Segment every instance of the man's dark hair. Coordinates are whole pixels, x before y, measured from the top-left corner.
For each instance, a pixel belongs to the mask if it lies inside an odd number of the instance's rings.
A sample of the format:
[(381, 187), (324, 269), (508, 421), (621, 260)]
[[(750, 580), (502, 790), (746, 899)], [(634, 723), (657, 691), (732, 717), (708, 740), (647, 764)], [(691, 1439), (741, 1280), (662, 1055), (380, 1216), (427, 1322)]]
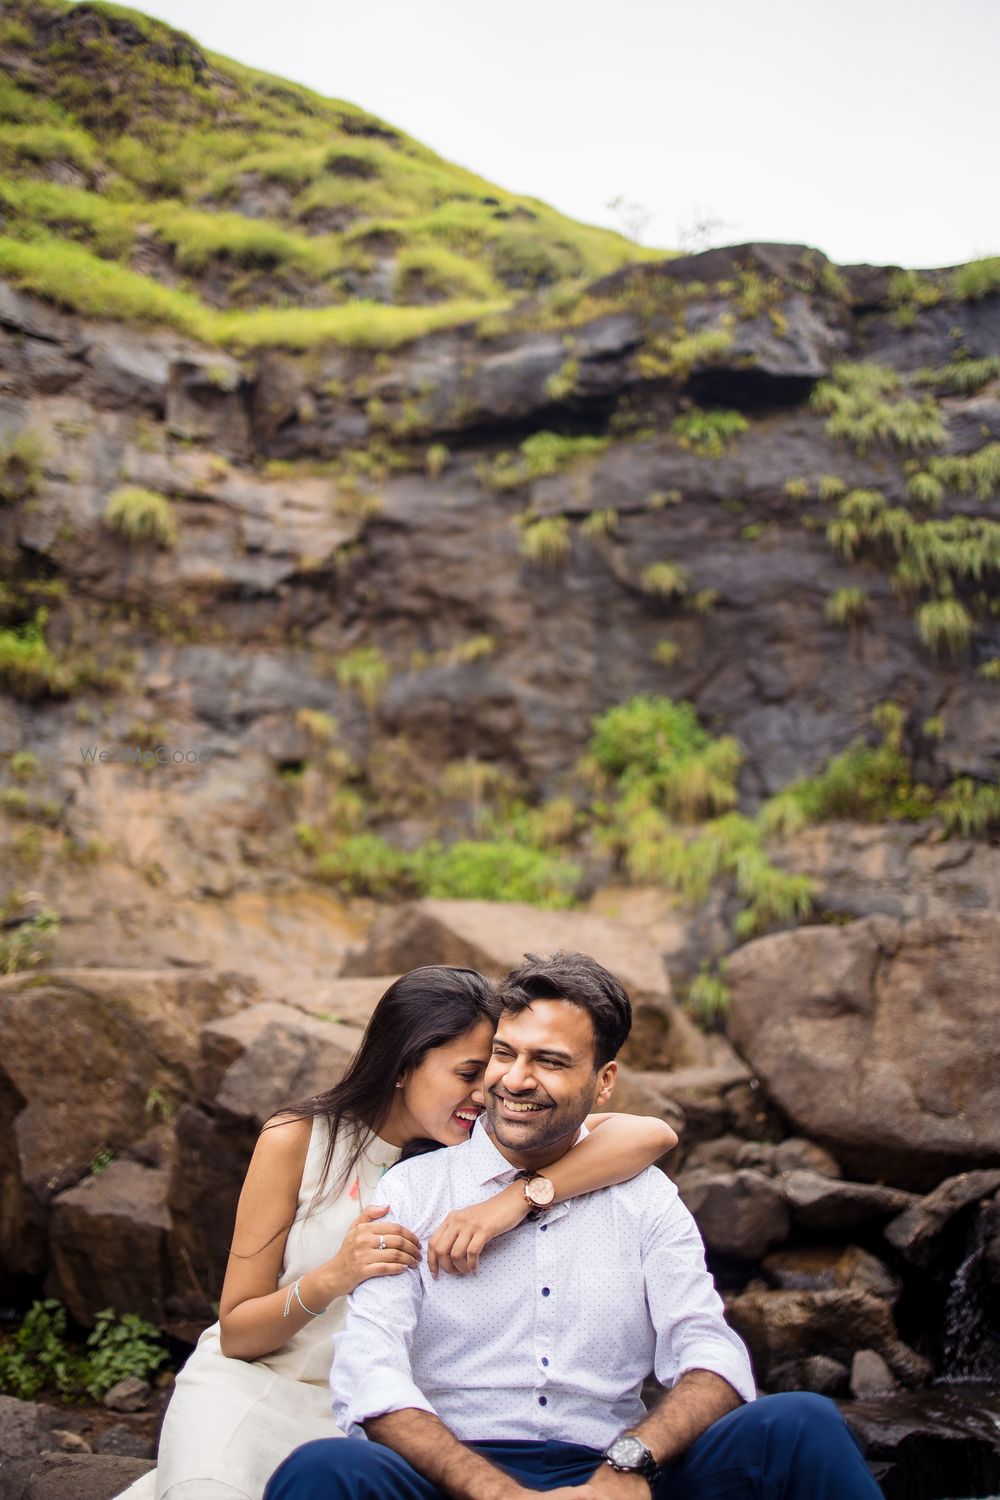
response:
[(615, 1057), (629, 1034), (632, 1022), (632, 1009), (628, 995), (621, 983), (595, 959), (582, 953), (560, 951), (548, 957), (527, 953), (524, 963), (510, 972), (499, 986), (498, 994), (502, 1007), (513, 1015), (521, 1012), (535, 1000), (562, 999), (588, 1011), (594, 1031), (595, 1068), (599, 1069)]

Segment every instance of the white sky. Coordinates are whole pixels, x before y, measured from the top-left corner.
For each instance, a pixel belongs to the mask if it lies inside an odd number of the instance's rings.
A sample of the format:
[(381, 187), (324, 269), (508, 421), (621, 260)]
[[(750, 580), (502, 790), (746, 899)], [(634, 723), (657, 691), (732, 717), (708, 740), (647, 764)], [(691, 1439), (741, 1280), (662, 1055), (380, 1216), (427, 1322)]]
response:
[(509, 190), (536, 196), (582, 221), (622, 226), (606, 205), (616, 195), (642, 206), (650, 216), (641, 241), (674, 248), (682, 228), (705, 216), (725, 222), (713, 241), (779, 240), (816, 245), (835, 260), (936, 267), (1000, 251), (998, 66), (1000, 62), (1000, 0), (597, 0), (280, 0), (139, 0), (139, 7), (182, 28), (209, 48), (375, 112), (439, 152)]

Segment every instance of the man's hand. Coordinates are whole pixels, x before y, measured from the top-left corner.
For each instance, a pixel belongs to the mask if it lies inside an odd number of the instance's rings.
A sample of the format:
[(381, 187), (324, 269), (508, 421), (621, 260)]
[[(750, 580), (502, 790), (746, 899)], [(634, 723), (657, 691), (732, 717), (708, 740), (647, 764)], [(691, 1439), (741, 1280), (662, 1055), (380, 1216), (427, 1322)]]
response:
[(602, 1463), (588, 1481), (578, 1486), (562, 1487), (548, 1492), (549, 1500), (650, 1500), (651, 1493), (650, 1485), (640, 1473), (614, 1471), (607, 1463)]
[(437, 1277), (439, 1268), (451, 1274), (473, 1274), (477, 1269), (482, 1251), (490, 1241), (521, 1224), (530, 1210), (521, 1182), (516, 1182), (487, 1200), (449, 1213), (428, 1241), (427, 1261), (432, 1277)]

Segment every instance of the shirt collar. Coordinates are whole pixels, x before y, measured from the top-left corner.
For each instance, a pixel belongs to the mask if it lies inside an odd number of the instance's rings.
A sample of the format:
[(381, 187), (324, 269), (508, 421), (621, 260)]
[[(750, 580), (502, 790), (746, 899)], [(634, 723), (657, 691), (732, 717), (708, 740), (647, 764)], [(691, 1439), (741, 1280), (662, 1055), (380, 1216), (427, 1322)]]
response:
[[(508, 1161), (500, 1152), (483, 1124), (485, 1116), (481, 1115), (476, 1122), (469, 1142), (470, 1164), (475, 1182), (480, 1185), (502, 1180), (513, 1181), (520, 1170)], [(588, 1135), (587, 1127), (582, 1124), (578, 1139)]]

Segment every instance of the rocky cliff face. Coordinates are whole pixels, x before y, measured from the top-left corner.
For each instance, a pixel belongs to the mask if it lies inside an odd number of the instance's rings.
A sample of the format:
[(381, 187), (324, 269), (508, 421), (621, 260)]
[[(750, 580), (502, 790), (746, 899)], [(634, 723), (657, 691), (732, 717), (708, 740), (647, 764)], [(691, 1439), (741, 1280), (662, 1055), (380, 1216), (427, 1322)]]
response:
[[(137, 913), (159, 892), (217, 897), (308, 872), (291, 832), (330, 792), (315, 769), (330, 715), (340, 756), (366, 774), (364, 821), (406, 844), (443, 831), (441, 768), (467, 758), (516, 780), (530, 800), (569, 790), (595, 714), (638, 693), (690, 700), (711, 732), (736, 735), (744, 751), (738, 794), (747, 810), (869, 732), (871, 709), (887, 699), (900, 705), (915, 777), (943, 789), (958, 776), (995, 782), (999, 622), (989, 603), (997, 566), (993, 501), (1000, 405), (995, 392), (1000, 296), (960, 300), (945, 272), (927, 282), (939, 300), (903, 318), (898, 281), (870, 268), (836, 269), (800, 247), (748, 246), (619, 273), (573, 299), (531, 303), (498, 320), (430, 336), (388, 354), (329, 347), (235, 358), (168, 334), (71, 317), (8, 286), (0, 289), (0, 433), (7, 477), (0, 523), (8, 629), (20, 640), (45, 608), (43, 666), (5, 665), (0, 735), (4, 755), (38, 757), (27, 803), (6, 799), (22, 866), (38, 871), (76, 921), (127, 881)], [(121, 493), (160, 497), (166, 530), (146, 541), (108, 508)], [(113, 762), (121, 747), (166, 745), (171, 764), (147, 771)], [(995, 877), (988, 862), (959, 903), (984, 904)], [(922, 612), (944, 601), (960, 613), (957, 634)], [(122, 941), (95, 912), (99, 944)], [(81, 931), (86, 962), (107, 959)], [(882, 388), (859, 395), (858, 368)], [(788, 853), (809, 868), (816, 850)], [(71, 857), (91, 859), (82, 878)]]

